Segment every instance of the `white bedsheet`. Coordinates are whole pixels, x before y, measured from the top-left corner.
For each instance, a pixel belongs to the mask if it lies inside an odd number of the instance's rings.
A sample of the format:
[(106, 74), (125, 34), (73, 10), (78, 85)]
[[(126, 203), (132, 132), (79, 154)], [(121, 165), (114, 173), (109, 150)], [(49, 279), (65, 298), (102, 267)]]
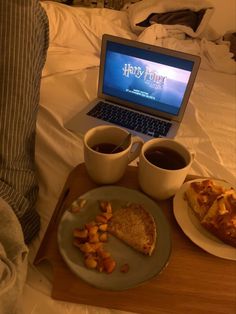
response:
[[(47, 11), (52, 26), (50, 33), (50, 46), (41, 84), (41, 96), (37, 127), (36, 160), (40, 186), (39, 197), (37, 207), (42, 219), (42, 227), (39, 236), (30, 247), (29, 270), (22, 301), (25, 314), (98, 313), (115, 313), (119, 311), (95, 308), (91, 306), (70, 304), (53, 300), (50, 296), (51, 282), (33, 266), (33, 262), (65, 181), (70, 172), (78, 163), (83, 162), (82, 136), (75, 135), (64, 128), (64, 123), (96, 96), (97, 81), (98, 77), (99, 52), (102, 34), (106, 32), (136, 40), (137, 36), (131, 31), (127, 13), (103, 9), (80, 9), (76, 12), (72, 11), (74, 15), (74, 21), (78, 21), (77, 16), (80, 20), (79, 27), (75, 22), (70, 25), (72, 29), (78, 27), (78, 31), (68, 38), (57, 33), (60, 28), (60, 17), (55, 17), (56, 8), (61, 11), (60, 4), (46, 3), (44, 5)], [(184, 118), (176, 139), (183, 143), (197, 153), (191, 169), (191, 173), (203, 176), (212, 176), (227, 180), (236, 186), (236, 76), (228, 73), (219, 72), (213, 69), (209, 70), (201, 68), (197, 77)], [(63, 14), (71, 14), (71, 8), (67, 7)], [(92, 32), (93, 36), (88, 35)]]

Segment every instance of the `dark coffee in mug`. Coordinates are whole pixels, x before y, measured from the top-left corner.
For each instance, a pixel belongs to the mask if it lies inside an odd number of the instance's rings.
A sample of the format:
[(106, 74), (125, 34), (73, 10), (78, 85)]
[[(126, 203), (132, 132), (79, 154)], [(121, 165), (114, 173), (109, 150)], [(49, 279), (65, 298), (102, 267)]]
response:
[[(101, 153), (108, 154), (112, 154), (114, 150), (117, 146), (116, 144), (110, 143), (100, 143), (95, 145), (91, 148), (94, 150)], [(118, 153), (124, 150), (122, 147), (118, 147), (115, 151), (114, 153)]]
[(147, 150), (144, 154), (147, 160), (154, 165), (160, 168), (166, 169), (169, 170), (177, 170), (183, 168), (187, 165), (185, 160), (179, 153), (172, 149), (165, 147), (157, 146), (159, 147), (153, 147)]

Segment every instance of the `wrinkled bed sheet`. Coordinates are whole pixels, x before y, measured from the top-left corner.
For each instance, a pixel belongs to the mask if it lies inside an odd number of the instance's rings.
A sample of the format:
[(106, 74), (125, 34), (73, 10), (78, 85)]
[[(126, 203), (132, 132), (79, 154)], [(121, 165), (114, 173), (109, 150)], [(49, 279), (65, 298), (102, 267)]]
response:
[[(69, 7), (61, 9), (60, 4), (52, 4), (47, 1), (44, 5), (49, 17), (50, 27), (50, 45), (41, 85), (41, 96), (37, 127), (36, 156), (37, 171), (39, 176), (40, 190), (37, 208), (41, 215), (42, 227), (39, 236), (30, 247), (29, 270), (22, 301), (25, 314), (96, 313), (118, 313), (119, 311), (97, 308), (92, 306), (71, 304), (54, 300), (50, 298), (51, 286), (50, 280), (33, 266), (33, 262), (65, 181), (71, 170), (79, 163), (83, 162), (82, 136), (74, 134), (64, 128), (64, 123), (96, 96), (99, 60), (99, 52), (102, 34), (108, 33), (133, 39), (138, 39), (142, 34), (135, 34), (131, 31), (127, 11), (114, 11), (106, 9), (78, 9), (76, 12)], [(228, 181), (236, 186), (236, 76), (223, 70), (217, 71), (212, 67), (207, 67), (203, 65), (198, 74), (182, 124), (177, 135), (176, 139), (197, 153), (191, 169), (191, 174), (217, 177)], [(230, 56), (227, 52), (221, 62), (230, 62)], [(65, 26), (65, 31), (58, 32), (61, 26)], [(66, 19), (68, 14), (74, 18)]]

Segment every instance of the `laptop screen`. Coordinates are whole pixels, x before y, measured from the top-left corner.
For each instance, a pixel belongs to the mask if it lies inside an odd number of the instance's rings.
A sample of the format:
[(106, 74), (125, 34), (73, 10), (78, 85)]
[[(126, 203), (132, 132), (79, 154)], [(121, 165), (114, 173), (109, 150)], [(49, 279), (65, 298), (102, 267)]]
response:
[(133, 46), (125, 45), (121, 43), (107, 40), (103, 69), (103, 74), (102, 93), (128, 102), (136, 104), (174, 116), (179, 114), (191, 75), (194, 65), (194, 61), (160, 52), (148, 50)]

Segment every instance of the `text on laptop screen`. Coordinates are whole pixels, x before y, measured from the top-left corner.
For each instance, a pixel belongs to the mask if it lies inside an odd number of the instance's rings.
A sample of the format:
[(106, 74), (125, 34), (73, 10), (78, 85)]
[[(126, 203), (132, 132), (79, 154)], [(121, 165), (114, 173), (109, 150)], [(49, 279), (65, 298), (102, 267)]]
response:
[(121, 44), (108, 41), (107, 46), (104, 70), (103, 93), (124, 100), (161, 111), (173, 115), (178, 115), (194, 63), (191, 61), (168, 55), (157, 52), (144, 50), (136, 47), (128, 47)]

